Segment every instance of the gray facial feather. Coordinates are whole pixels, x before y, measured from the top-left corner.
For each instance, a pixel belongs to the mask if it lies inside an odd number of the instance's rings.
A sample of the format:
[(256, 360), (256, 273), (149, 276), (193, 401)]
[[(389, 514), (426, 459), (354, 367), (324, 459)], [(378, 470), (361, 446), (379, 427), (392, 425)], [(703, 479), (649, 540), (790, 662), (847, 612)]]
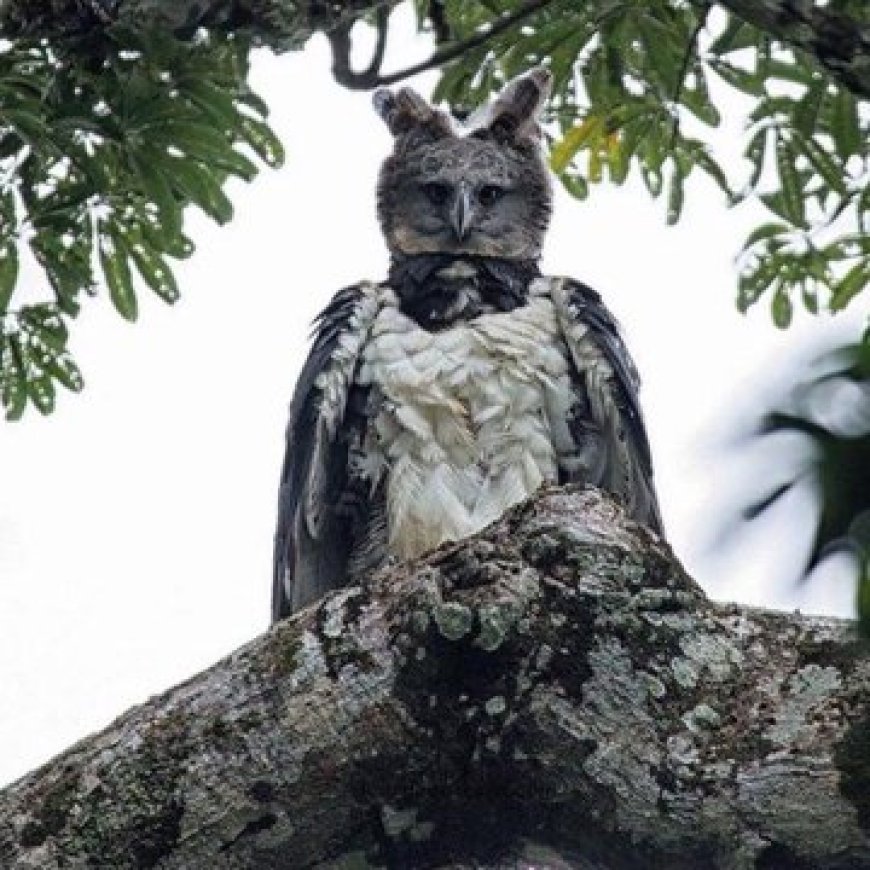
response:
[(518, 260), (538, 259), (550, 217), (552, 194), (549, 177), (538, 147), (538, 116), (549, 92), (550, 74), (544, 70), (535, 70), (510, 84), (463, 134), (455, 132), (446, 117), (408, 88), (394, 95), (381, 90), (374, 96), (375, 107), (395, 137), (394, 149), (381, 168), (378, 185), (378, 217), (390, 252), (405, 256), (438, 252)]

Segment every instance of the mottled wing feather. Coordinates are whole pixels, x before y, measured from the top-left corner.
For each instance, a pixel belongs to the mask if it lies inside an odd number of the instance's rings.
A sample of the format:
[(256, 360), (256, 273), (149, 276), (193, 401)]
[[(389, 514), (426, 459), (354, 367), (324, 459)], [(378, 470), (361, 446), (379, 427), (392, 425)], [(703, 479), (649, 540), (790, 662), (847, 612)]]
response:
[(580, 282), (568, 279), (552, 279), (550, 292), (585, 395), (583, 399), (598, 426), (602, 428), (602, 485), (614, 491), (625, 501), (632, 516), (662, 535), (663, 528), (653, 482), (651, 454), (638, 395), (640, 382), (637, 370), (621, 337), (618, 325), (595, 291)]
[(272, 616), (275, 622), (343, 583), (353, 547), (353, 512), (347, 509), (347, 502), (358, 497), (349, 474), (349, 443), (346, 417), (359, 356), (378, 308), (376, 288), (362, 283), (339, 291), (315, 322), (313, 345), (298, 380), (290, 408), (279, 495), (278, 516), (274, 545)]

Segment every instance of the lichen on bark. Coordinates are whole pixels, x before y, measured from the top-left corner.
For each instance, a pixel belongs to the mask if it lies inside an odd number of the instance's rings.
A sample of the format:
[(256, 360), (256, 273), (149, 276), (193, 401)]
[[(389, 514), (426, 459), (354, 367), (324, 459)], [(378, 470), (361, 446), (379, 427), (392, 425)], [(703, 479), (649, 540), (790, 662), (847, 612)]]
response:
[(536, 861), (564, 867), (870, 867), (868, 812), (870, 664), (846, 622), (709, 602), (660, 540), (626, 519), (620, 508), (595, 490), (551, 490), (520, 506), (474, 539), (445, 546), (418, 562), (390, 567), (300, 613), (194, 679), (130, 713), (0, 794), (0, 866), (17, 867), (91, 866), (184, 868), (379, 867), (533, 867)]

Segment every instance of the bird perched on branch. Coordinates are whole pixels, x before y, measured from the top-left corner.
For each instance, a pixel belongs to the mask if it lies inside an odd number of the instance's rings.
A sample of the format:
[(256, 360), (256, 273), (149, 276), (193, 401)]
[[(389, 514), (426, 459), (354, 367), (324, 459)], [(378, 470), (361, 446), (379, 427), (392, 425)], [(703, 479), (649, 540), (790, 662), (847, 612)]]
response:
[(457, 131), (451, 119), (410, 89), (376, 92), (374, 105), (394, 137), (394, 149), (382, 166), (377, 189), (378, 218), (392, 258), (387, 280), (341, 289), (318, 318), (315, 339), (292, 398), (275, 541), (273, 620), (278, 620), (337, 587), (350, 583), (391, 557), (404, 559), (478, 531), (546, 483), (581, 482), (601, 487), (618, 497), (632, 516), (661, 533), (647, 439), (637, 397), (638, 377), (613, 319), (594, 290), (575, 280), (540, 275), (538, 262), (551, 211), (552, 188), (540, 151), (539, 114), (550, 92), (550, 73), (539, 68), (509, 83), (503, 92)]

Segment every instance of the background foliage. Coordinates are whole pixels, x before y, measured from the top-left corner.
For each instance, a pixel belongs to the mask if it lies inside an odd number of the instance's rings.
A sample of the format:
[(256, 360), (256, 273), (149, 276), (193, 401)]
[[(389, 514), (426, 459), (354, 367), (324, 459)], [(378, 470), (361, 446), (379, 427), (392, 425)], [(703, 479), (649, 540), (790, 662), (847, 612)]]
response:
[[(94, 41), (86, 53), (60, 50), (44, 42), (8, 44), (0, 54), (0, 221), (0, 395), (7, 419), (19, 418), (29, 403), (45, 414), (54, 410), (56, 385), (79, 391), (84, 380), (67, 347), (70, 321), (79, 313), (82, 297), (105, 288), (121, 317), (136, 320), (138, 289), (144, 286), (170, 304), (180, 294), (172, 270), (171, 260), (188, 257), (195, 246), (183, 233), (185, 207), (192, 204), (221, 224), (231, 219), (234, 210), (222, 187), (231, 175), (251, 180), (259, 171), (251, 156), (274, 166), (282, 161), (282, 148), (265, 123), (266, 106), (246, 85), (248, 46), (242, 41), (210, 34), (187, 44), (168, 36), (140, 37), (126, 32)], [(29, 256), (40, 267), (44, 279), (42, 287), (23, 286), (19, 265)]]
[[(813, 312), (843, 310), (870, 280), (870, 241), (865, 234), (870, 222), (870, 107), (818, 66), (815, 58), (776, 42), (766, 33), (721, 8), (662, 0), (647, 3), (599, 2), (579, 4), (565, 0), (542, 4), (532, 17), (476, 47), (445, 71), (435, 94), (453, 104), (476, 104), (530, 64), (546, 63), (555, 76), (551, 112), (555, 130), (549, 140), (551, 164), (570, 193), (582, 198), (602, 180), (621, 185), (632, 172), (639, 172), (651, 196), (664, 198), (667, 222), (679, 221), (690, 177), (699, 171), (714, 179), (729, 206), (751, 199), (761, 201), (771, 218), (748, 236), (741, 257), (737, 305), (744, 310), (767, 295), (775, 324), (787, 327), (797, 300)], [(749, 107), (741, 165), (722, 165), (714, 156), (709, 133), (721, 120), (713, 93), (721, 94), (723, 85), (745, 95)], [(447, 2), (444, 9), (455, 39), (468, 39), (489, 20), (516, 7), (516, 2)], [(846, 3), (855, 20), (870, 22), (870, 7), (862, 3)]]

